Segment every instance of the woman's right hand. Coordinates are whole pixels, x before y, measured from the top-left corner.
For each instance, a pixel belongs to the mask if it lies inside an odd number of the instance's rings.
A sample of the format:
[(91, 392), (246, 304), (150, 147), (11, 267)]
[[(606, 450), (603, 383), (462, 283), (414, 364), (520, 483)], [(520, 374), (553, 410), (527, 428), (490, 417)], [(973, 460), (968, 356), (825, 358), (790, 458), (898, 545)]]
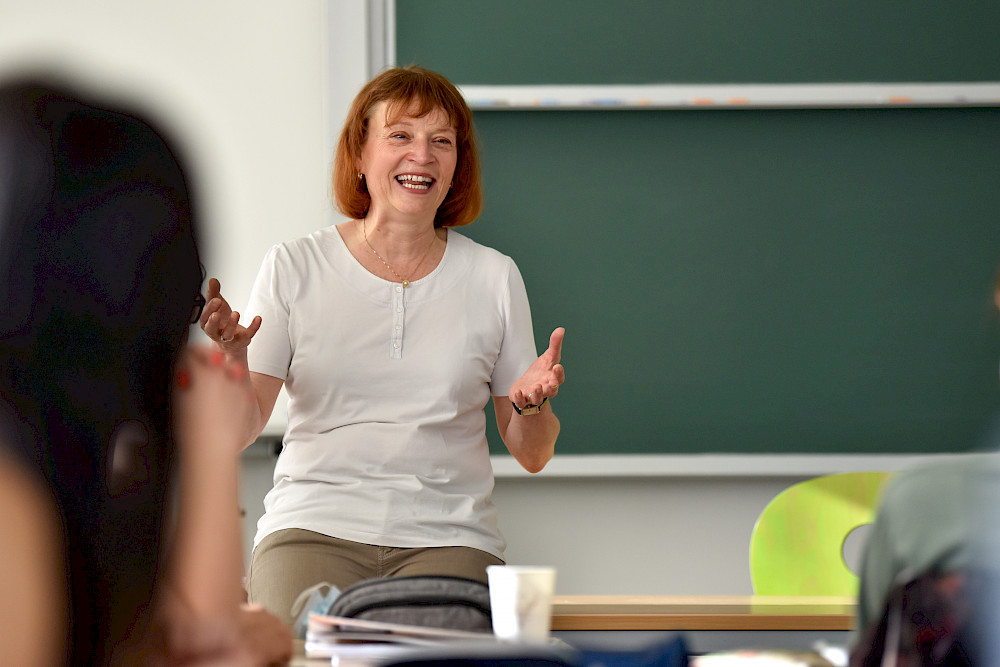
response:
[(247, 328), (239, 324), (240, 316), (238, 312), (234, 311), (222, 296), (220, 282), (214, 278), (210, 278), (206, 298), (206, 303), (200, 319), (200, 325), (205, 334), (224, 350), (230, 352), (245, 350), (261, 325), (261, 316), (256, 316)]

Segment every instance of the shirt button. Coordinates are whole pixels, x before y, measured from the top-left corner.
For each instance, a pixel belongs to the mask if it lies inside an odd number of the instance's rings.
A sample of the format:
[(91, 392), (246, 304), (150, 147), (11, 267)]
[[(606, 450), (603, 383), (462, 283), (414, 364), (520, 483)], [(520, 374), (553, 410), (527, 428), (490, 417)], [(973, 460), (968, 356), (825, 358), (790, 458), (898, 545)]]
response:
[(396, 325), (394, 329), (398, 331), (401, 330), (401, 325)]
[(401, 313), (403, 312), (403, 308), (402, 306), (398, 306), (397, 308), (397, 312)]
[(402, 287), (400, 286), (396, 286), (395, 290), (398, 294), (399, 293), (402, 291)]
[(400, 348), (399, 347), (399, 343), (394, 343), (393, 346), (396, 349)]

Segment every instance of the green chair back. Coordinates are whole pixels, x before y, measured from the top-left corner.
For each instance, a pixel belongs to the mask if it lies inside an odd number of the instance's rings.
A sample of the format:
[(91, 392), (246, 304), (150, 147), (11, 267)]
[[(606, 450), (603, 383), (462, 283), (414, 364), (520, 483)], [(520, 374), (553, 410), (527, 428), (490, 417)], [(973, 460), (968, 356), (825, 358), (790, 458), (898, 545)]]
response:
[(873, 522), (881, 490), (890, 473), (878, 472), (856, 472), (823, 476), (798, 483), (781, 492), (765, 508), (755, 524), (750, 541), (750, 572), (754, 593), (760, 595), (800, 595), (826, 596), (856, 595), (859, 578), (851, 572), (844, 559), (843, 548), (848, 536), (855, 528)]

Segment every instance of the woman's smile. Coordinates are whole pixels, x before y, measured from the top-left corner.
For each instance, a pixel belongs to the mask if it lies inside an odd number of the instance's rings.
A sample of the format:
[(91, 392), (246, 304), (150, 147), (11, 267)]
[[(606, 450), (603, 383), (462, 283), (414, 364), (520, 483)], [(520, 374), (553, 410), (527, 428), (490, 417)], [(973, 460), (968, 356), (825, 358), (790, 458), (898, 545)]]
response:
[(432, 177), (416, 174), (402, 174), (395, 177), (396, 181), (406, 189), (417, 192), (426, 192), (431, 188), (435, 181)]

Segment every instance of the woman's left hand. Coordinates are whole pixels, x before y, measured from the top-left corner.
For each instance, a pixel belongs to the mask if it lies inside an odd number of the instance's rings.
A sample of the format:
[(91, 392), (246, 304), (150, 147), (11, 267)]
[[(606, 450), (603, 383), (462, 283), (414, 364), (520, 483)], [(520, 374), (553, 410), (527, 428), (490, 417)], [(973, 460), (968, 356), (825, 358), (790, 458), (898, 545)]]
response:
[(564, 327), (559, 327), (552, 332), (548, 348), (528, 369), (520, 379), (514, 383), (508, 395), (511, 400), (520, 410), (529, 405), (538, 405), (546, 398), (550, 399), (556, 396), (559, 390), (559, 386), (565, 381), (565, 371), (560, 362), (561, 358), (561, 349), (565, 331)]

